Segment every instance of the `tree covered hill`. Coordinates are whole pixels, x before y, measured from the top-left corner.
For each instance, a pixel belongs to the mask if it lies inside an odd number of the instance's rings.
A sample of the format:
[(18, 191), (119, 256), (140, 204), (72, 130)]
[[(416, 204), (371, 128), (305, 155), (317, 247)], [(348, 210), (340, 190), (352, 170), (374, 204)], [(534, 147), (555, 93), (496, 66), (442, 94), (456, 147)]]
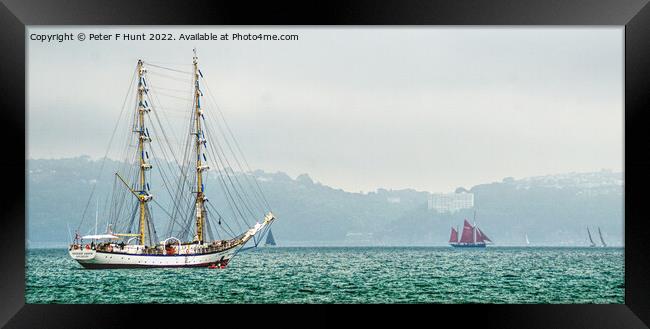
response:
[[(281, 172), (269, 173), (259, 170), (254, 173), (278, 220), (273, 227), (274, 235), (279, 245), (445, 245), (449, 235), (450, 227), (462, 225), (463, 218), (472, 219), (476, 209), (476, 222), (497, 245), (523, 244), (526, 232), (532, 244), (547, 245), (586, 245), (586, 226), (594, 231), (600, 226), (609, 245), (621, 245), (623, 230), (623, 200), (622, 174), (603, 171), (592, 173), (575, 173), (518, 179), (506, 178), (502, 181), (478, 185), (469, 189), (475, 196), (475, 209), (465, 209), (453, 214), (436, 212), (427, 208), (428, 192), (409, 189), (399, 190), (380, 189), (367, 193), (351, 193), (314, 181), (306, 174), (293, 178)], [(113, 187), (114, 176), (111, 170), (120, 164), (108, 159), (104, 164), (103, 175), (97, 176), (102, 163), (86, 157), (64, 159), (44, 159), (28, 160), (27, 178), (27, 229), (30, 246), (57, 244), (64, 245), (68, 240), (68, 226), (73, 231), (80, 222), (82, 214), (86, 208), (85, 230), (94, 226), (95, 203), (88, 204), (89, 195), (96, 183), (95, 195), (99, 197), (101, 219), (106, 199)], [(219, 204), (219, 188), (210, 188), (208, 196)], [(210, 174), (207, 184), (218, 185), (216, 177)], [(166, 197), (162, 193), (158, 198), (164, 203)], [(159, 222), (156, 227), (164, 227), (166, 223)]]

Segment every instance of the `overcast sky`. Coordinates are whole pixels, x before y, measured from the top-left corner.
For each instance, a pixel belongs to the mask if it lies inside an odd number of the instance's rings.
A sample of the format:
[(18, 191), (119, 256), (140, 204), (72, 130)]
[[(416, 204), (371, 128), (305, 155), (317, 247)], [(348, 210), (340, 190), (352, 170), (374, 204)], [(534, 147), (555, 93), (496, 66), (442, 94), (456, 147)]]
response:
[(137, 58), (160, 63), (191, 64), (192, 48), (197, 46), (201, 68), (251, 166), (270, 172), (283, 171), (293, 177), (304, 172), (321, 183), (350, 191), (372, 191), (379, 187), (398, 189), (403, 188), (440, 192), (496, 181), (508, 176), (520, 177), (577, 171), (623, 170), (623, 27), (572, 28), (446, 28), (442, 27), (362, 28), (283, 28), (162, 28), (30, 27), (27, 33), (95, 33), (204, 32), (287, 33), (299, 35), (299, 41), (73, 41), (48, 43), (28, 40), (28, 158), (55, 158), (88, 155), (94, 158), (103, 156), (126, 94)]

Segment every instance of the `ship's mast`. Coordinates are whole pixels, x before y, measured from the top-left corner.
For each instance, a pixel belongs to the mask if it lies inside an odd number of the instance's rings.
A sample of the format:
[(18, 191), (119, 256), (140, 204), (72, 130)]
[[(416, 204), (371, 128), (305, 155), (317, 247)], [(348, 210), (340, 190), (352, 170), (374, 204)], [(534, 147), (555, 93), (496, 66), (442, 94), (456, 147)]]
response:
[(200, 120), (203, 115), (203, 111), (200, 106), (200, 98), (201, 94), (199, 80), (198, 58), (194, 48), (194, 55), (193, 59), (195, 92), (194, 99), (194, 112), (195, 122), (194, 133), (196, 137), (195, 145), (196, 149), (196, 167), (197, 173), (196, 177), (197, 185), (197, 195), (195, 207), (196, 207), (196, 227), (197, 239), (200, 244), (204, 241), (203, 232), (205, 218), (205, 214), (204, 203), (205, 199), (202, 172), (210, 167), (202, 163), (201, 158), (203, 153), (202, 150), (206, 141), (204, 133), (202, 129)]
[(476, 210), (474, 210), (474, 214), (473, 223), (472, 231), (473, 243), (476, 243), (476, 231), (477, 227), (476, 222)]
[(97, 235), (97, 231), (98, 219), (98, 199), (96, 202), (96, 210), (95, 227), (95, 235)]
[(151, 169), (152, 165), (146, 162), (145, 157), (144, 143), (151, 140), (146, 132), (144, 117), (144, 113), (150, 111), (146, 105), (145, 107), (144, 95), (146, 87), (146, 83), (144, 79), (145, 68), (142, 60), (138, 60), (138, 123), (136, 132), (138, 133), (138, 150), (140, 159), (139, 162), (139, 191), (138, 195), (140, 220), (139, 223), (139, 238), (141, 246), (145, 244), (145, 239), (146, 203), (153, 197), (145, 191), (146, 183), (145, 171)]

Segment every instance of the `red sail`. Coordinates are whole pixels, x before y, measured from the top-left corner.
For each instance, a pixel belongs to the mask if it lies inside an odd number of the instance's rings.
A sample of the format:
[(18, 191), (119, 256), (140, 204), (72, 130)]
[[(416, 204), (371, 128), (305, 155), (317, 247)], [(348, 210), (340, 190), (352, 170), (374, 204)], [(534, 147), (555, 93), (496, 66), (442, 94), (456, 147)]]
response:
[(474, 243), (474, 238), (473, 236), (474, 234), (472, 225), (466, 220), (465, 219), (463, 229), (460, 241), (462, 243)]
[(491, 242), (492, 242), (481, 230), (477, 228), (476, 239), (477, 239), (477, 243), (482, 243), (486, 241)]
[(452, 243), (457, 243), (458, 241), (458, 231), (457, 233), (456, 229), (452, 228), (451, 230), (451, 234), (449, 242)]
[(484, 237), (480, 229), (476, 228), (476, 242), (479, 243), (484, 243)]

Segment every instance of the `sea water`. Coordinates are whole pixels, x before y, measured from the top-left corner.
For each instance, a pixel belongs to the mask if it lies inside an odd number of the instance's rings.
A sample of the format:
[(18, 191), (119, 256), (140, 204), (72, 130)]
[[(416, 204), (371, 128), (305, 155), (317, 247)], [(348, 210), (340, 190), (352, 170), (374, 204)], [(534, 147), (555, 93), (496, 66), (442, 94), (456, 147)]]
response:
[(624, 248), (611, 248), (489, 247), (483, 250), (445, 247), (346, 247), (290, 248), (276, 247), (256, 249), (239, 253), (225, 269), (191, 268), (94, 270), (84, 269), (68, 256), (66, 249), (32, 249), (27, 251), (26, 264), (26, 303), (297, 303), (624, 303)]

